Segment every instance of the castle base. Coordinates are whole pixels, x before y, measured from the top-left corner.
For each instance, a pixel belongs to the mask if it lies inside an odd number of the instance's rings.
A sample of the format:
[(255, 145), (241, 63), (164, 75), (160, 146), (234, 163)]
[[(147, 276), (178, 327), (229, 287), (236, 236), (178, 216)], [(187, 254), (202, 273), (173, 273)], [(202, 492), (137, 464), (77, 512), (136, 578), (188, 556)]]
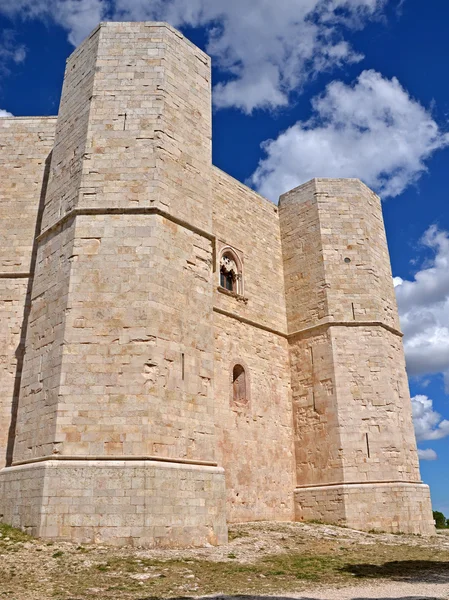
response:
[(317, 520), (366, 531), (372, 530), (389, 532), (427, 535), (436, 535), (432, 514), (429, 486), (419, 483), (409, 483), (395, 482), (386, 483), (345, 484), (299, 488), (295, 489), (295, 518), (299, 521)]
[(225, 485), (223, 468), (146, 460), (137, 461), (103, 460), (50, 460), (41, 462), (6, 468), (0, 471), (0, 520), (43, 539), (72, 541), (78, 543), (104, 543), (118, 546), (122, 545), (172, 547), (214, 545), (228, 542), (225, 509)]

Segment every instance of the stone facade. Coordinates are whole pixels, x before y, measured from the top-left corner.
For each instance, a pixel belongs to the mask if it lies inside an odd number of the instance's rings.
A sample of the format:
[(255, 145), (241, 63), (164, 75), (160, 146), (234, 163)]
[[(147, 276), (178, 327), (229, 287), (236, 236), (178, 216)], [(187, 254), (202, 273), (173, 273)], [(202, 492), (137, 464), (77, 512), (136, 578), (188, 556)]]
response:
[(432, 534), (433, 530), (429, 491), (420, 481), (401, 338), (379, 198), (357, 180), (316, 179), (281, 196), (279, 208), (211, 165), (211, 82), (209, 57), (165, 23), (104, 23), (69, 57), (58, 118), (1, 118), (0, 251), (0, 519), (48, 539), (175, 546), (224, 542), (227, 521), (318, 519), (360, 528)]

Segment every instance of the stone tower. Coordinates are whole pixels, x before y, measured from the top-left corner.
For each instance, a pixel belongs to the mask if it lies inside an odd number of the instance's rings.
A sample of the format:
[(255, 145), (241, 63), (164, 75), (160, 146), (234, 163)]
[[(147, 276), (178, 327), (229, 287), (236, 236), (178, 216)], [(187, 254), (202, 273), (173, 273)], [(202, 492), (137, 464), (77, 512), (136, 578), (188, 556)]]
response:
[(401, 340), (379, 198), (357, 180), (314, 180), (282, 196), (279, 208), (211, 165), (210, 58), (165, 23), (104, 23), (69, 57), (58, 118), (1, 119), (0, 227), (3, 236), (0, 251), (0, 451), (0, 518), (44, 538), (122, 544), (182, 546), (226, 541), (228, 521), (317, 519), (360, 527), (428, 534), (433, 531), (428, 488), (420, 482)]
[(212, 259), (210, 184), (204, 173), (211, 169), (210, 59), (166, 24), (107, 24), (100, 26), (68, 60), (38, 244), (18, 409), (13, 465), (27, 464), (16, 473), (23, 480), (21, 524), (39, 523), (35, 532), (43, 537), (66, 536), (76, 526), (79, 537), (120, 543), (138, 537), (141, 543), (193, 543), (198, 540), (216, 543), (226, 539), (223, 469), (216, 467), (213, 390)]
[(358, 180), (316, 179), (285, 194), (280, 201), (280, 221), (284, 254), (285, 285), (290, 349), (296, 466), (295, 513), (297, 519), (318, 519), (328, 522), (340, 522), (354, 528), (388, 530), (395, 527), (415, 533), (431, 530), (428, 488), (421, 483), (411, 415), (411, 407), (390, 264), (379, 198)]

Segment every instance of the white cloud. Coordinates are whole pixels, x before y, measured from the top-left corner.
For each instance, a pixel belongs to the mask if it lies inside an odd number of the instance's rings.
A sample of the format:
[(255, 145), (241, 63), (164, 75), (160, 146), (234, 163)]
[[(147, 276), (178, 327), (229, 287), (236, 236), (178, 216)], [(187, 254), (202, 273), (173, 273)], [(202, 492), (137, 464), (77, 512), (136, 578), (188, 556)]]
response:
[(105, 15), (106, 3), (101, 0), (55, 0), (53, 16), (54, 20), (68, 30), (69, 34), (68, 38), (71, 43), (76, 46), (98, 25)]
[(435, 451), (434, 450), (429, 448), (430, 449), (418, 449), (418, 456), (420, 460), (428, 460), (432, 461), (437, 459), (437, 455)]
[(433, 401), (424, 395), (417, 395), (411, 399), (412, 403), (413, 422), (417, 441), (436, 440), (449, 436), (449, 420), (442, 419), (441, 415), (437, 412), (433, 410)]
[(4, 29), (0, 35), (0, 73), (9, 73), (8, 65), (11, 63), (19, 64), (24, 61), (26, 54), (26, 49), (24, 45), (16, 42), (14, 32), (9, 29)]
[(217, 64), (233, 77), (230, 81), (216, 85), (214, 100), (217, 107), (235, 106), (249, 113), (255, 108), (271, 108), (288, 104), (289, 92), (301, 88), (308, 79), (319, 73), (340, 65), (361, 60), (362, 56), (354, 50), (343, 37), (345, 30), (360, 27), (369, 19), (377, 16), (388, 0), (269, 0), (255, 0), (243, 6), (241, 0), (116, 0), (114, 17), (120, 19), (154, 19), (165, 20), (176, 26), (205, 26), (209, 28), (209, 38), (207, 50), (214, 58)]
[(74, 45), (78, 45), (105, 16), (108, 8), (108, 0), (0, 0), (0, 13), (10, 18), (35, 19), (56, 23), (68, 31), (68, 39)]
[(378, 17), (388, 0), (276, 0), (254, 0), (242, 4), (241, 0), (0, 0), (0, 13), (11, 17), (34, 18), (52, 21), (66, 29), (73, 44), (78, 44), (95, 26), (100, 20), (165, 20), (176, 26), (206, 27), (208, 36), (207, 50), (223, 70), (229, 74), (230, 81), (217, 85), (214, 96), (217, 107), (235, 106), (249, 113), (255, 108), (272, 108), (287, 104), (290, 92), (300, 89), (306, 81), (319, 73), (344, 64), (359, 61), (362, 57), (344, 38), (346, 31), (363, 27), (368, 20)]
[(3, 117), (9, 117), (14, 116), (11, 113), (3, 109), (0, 109), (0, 118)]
[(395, 278), (395, 287), (401, 324), (404, 335), (404, 345), (409, 376), (420, 376), (428, 374), (443, 373), (445, 378), (446, 386), (449, 392), (449, 233), (432, 226), (426, 231), (421, 242), (426, 249), (431, 251), (433, 256), (415, 275), (412, 281)]
[(358, 177), (384, 197), (397, 196), (409, 185), (415, 183), (426, 169), (425, 161), (437, 150), (449, 145), (449, 134), (443, 134), (428, 111), (407, 93), (396, 78), (390, 80), (371, 70), (361, 72), (354, 85), (347, 85), (339, 81), (330, 82), (323, 94), (312, 99), (314, 114), (310, 120), (297, 123), (274, 140), (269, 140), (262, 145), (267, 155), (260, 163), (252, 178), (252, 182), (262, 194), (274, 201), (278, 200), (279, 195), (314, 177)]
[[(401, 324), (404, 335), (404, 346), (409, 376), (420, 376), (442, 372), (449, 392), (449, 232), (441, 231), (435, 226), (431, 226), (425, 233), (421, 240), (422, 246), (433, 254), (415, 274), (413, 280), (405, 280), (400, 277), (395, 277), (394, 282)], [(417, 395), (412, 400), (413, 419), (417, 441), (436, 440), (449, 436), (449, 420), (445, 419), (433, 409), (433, 401), (424, 395)], [(432, 449), (418, 450), (420, 458), (424, 460), (434, 460), (438, 457)]]

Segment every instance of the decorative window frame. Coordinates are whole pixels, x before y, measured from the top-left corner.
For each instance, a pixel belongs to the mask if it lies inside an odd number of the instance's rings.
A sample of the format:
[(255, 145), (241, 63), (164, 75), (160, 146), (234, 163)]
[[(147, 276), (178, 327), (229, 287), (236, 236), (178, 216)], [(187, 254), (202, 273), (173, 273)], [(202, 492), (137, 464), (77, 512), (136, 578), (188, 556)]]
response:
[[(251, 404), (251, 387), (250, 372), (248, 367), (245, 361), (244, 361), (239, 358), (233, 359), (230, 364), (229, 375), (229, 386), (230, 388), (229, 403), (231, 410), (236, 412), (240, 412), (249, 411)], [(234, 379), (234, 368), (239, 364), (244, 370), (245, 374), (246, 402), (244, 403), (234, 402), (234, 391), (233, 387)]]
[[(244, 297), (244, 274), (242, 253), (229, 245), (220, 244), (218, 249), (217, 256), (218, 289), (222, 292), (239, 297)], [(222, 259), (225, 255), (229, 255), (235, 263), (237, 268), (238, 273), (236, 279), (236, 291), (231, 291), (221, 286), (221, 263)]]

